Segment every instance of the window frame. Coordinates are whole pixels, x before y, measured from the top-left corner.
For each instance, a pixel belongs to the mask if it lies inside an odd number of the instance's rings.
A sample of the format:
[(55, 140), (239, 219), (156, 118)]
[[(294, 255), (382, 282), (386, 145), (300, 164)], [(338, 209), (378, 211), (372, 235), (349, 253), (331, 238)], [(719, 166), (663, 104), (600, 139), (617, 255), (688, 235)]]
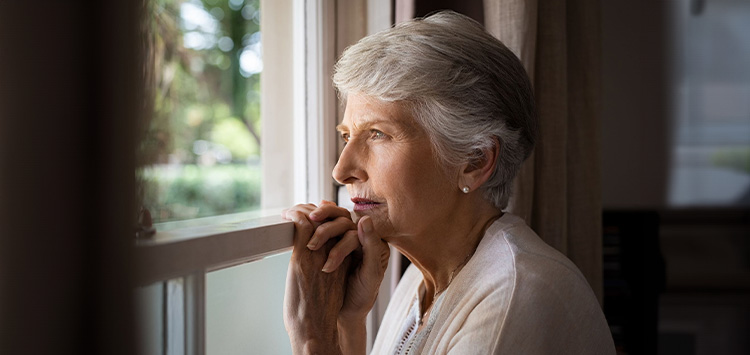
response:
[[(275, 59), (292, 58), (292, 78), (288, 77), (289, 69), (268, 73), (265, 69), (261, 79), (262, 96), (261, 115), (264, 136), (269, 133), (290, 132), (294, 140), (284, 140), (270, 147), (265, 144), (275, 139), (264, 138), (264, 152), (273, 152), (262, 156), (263, 181), (274, 181), (262, 184), (262, 211), (204, 218), (182, 222), (190, 226), (169, 231), (159, 230), (170, 223), (159, 224), (153, 237), (135, 241), (135, 285), (142, 286), (178, 278), (184, 278), (177, 295), (169, 299), (165, 298), (166, 319), (178, 319), (177, 324), (162, 324), (165, 344), (178, 342), (184, 345), (184, 354), (205, 355), (205, 283), (207, 273), (289, 251), (292, 247), (293, 223), (282, 219), (275, 208), (306, 202), (338, 199), (346, 190), (336, 186), (330, 174), (339, 154), (335, 126), (342, 112), (330, 80), (333, 66), (342, 49), (342, 38), (365, 17), (366, 29), (344, 40), (352, 43), (367, 34), (391, 26), (392, 3), (386, 1), (366, 0), (339, 2), (332, 0), (261, 0), (262, 18), (271, 18), (292, 31), (292, 46), (270, 50), (264, 45), (264, 63), (276, 63)], [(368, 320), (368, 350), (372, 343), (394, 285), (387, 273), (376, 305)], [(293, 85), (292, 90), (264, 90), (264, 82), (277, 84), (279, 80)], [(287, 107), (290, 95), (293, 101), (292, 108), (270, 118), (271, 112), (262, 107)], [(261, 31), (264, 44), (268, 38), (284, 41), (288, 32), (275, 35)], [(284, 171), (281, 184), (274, 177), (264, 171)], [(288, 186), (293, 186), (293, 202), (289, 200)], [(287, 171), (291, 159), (294, 173)], [(282, 77), (267, 78), (274, 75)]]

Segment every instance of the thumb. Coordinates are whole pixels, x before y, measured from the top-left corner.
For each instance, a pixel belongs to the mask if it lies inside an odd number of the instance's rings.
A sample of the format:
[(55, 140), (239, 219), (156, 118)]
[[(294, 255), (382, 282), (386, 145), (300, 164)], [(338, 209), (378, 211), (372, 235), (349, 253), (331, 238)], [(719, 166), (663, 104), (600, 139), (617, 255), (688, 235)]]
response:
[[(369, 216), (363, 216), (358, 223), (358, 237), (363, 250), (362, 268), (367, 272), (382, 274), (384, 271), (387, 264), (389, 249), (386, 243), (380, 239), (380, 237), (375, 234), (373, 223)], [(383, 258), (385, 258), (385, 263), (383, 263)]]

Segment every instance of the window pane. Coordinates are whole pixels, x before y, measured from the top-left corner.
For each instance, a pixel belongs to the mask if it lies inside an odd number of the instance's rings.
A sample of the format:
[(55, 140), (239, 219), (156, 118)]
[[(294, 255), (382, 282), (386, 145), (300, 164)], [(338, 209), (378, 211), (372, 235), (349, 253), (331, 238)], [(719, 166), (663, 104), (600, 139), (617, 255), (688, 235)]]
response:
[(669, 202), (673, 206), (750, 206), (750, 66), (750, 42), (746, 39), (750, 30), (750, 3), (746, 1), (714, 0), (697, 2), (684, 0), (674, 7), (676, 17), (673, 42), (677, 44), (673, 62), (676, 67), (674, 89), (676, 109), (674, 122), (675, 128), (671, 190)]
[(258, 209), (260, 204), (260, 99), (259, 78), (262, 71), (259, 0), (152, 0), (148, 24), (150, 32), (149, 57), (153, 112), (140, 148), (141, 169), (138, 174), (141, 184), (143, 204), (150, 211), (155, 222), (189, 219)]
[(208, 355), (219, 354), (223, 355), (246, 354), (292, 354), (290, 343), (284, 327), (282, 315), (286, 272), (291, 253), (285, 253), (258, 261), (213, 272), (207, 274), (206, 283), (206, 347)]
[(148, 286), (140, 287), (135, 290), (137, 329), (138, 333), (138, 354), (147, 355), (161, 355), (163, 350), (164, 330), (164, 305), (163, 301), (164, 297), (164, 289), (165, 283), (159, 282)]

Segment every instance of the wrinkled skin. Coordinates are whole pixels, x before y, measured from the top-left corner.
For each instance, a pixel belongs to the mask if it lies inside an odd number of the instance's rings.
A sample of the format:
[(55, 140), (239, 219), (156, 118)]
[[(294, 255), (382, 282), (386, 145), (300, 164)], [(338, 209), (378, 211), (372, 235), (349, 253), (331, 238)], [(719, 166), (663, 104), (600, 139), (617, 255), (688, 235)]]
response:
[[(358, 224), (354, 223), (348, 210), (341, 208), (330, 202), (325, 201), (318, 206), (310, 204), (298, 205), (281, 213), (284, 218), (292, 220), (295, 225), (294, 247), (288, 273), (284, 307), (285, 325), (290, 336), (295, 353), (337, 353), (342, 349), (349, 349), (345, 353), (360, 353), (362, 343), (349, 341), (357, 336), (340, 337), (339, 330), (346, 332), (353, 328), (355, 333), (362, 333), (366, 316), (373, 305), (388, 262), (389, 249), (386, 243), (374, 235), (372, 221), (367, 218), (360, 219)], [(341, 337), (344, 344), (339, 345)]]

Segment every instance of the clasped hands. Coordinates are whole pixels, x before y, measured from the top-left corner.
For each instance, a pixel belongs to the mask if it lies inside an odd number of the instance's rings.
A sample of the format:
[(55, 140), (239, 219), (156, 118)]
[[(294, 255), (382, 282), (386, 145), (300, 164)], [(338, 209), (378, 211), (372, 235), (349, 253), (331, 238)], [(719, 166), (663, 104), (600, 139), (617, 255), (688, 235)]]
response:
[(297, 205), (282, 212), (282, 217), (291, 221), (295, 224), (294, 244), (287, 277), (284, 305), (284, 321), (295, 354), (364, 354), (366, 345), (365, 319), (374, 303), (388, 263), (389, 255), (388, 245), (377, 234), (369, 216), (362, 217), (355, 223), (349, 211), (324, 200), (319, 206), (312, 204)]

